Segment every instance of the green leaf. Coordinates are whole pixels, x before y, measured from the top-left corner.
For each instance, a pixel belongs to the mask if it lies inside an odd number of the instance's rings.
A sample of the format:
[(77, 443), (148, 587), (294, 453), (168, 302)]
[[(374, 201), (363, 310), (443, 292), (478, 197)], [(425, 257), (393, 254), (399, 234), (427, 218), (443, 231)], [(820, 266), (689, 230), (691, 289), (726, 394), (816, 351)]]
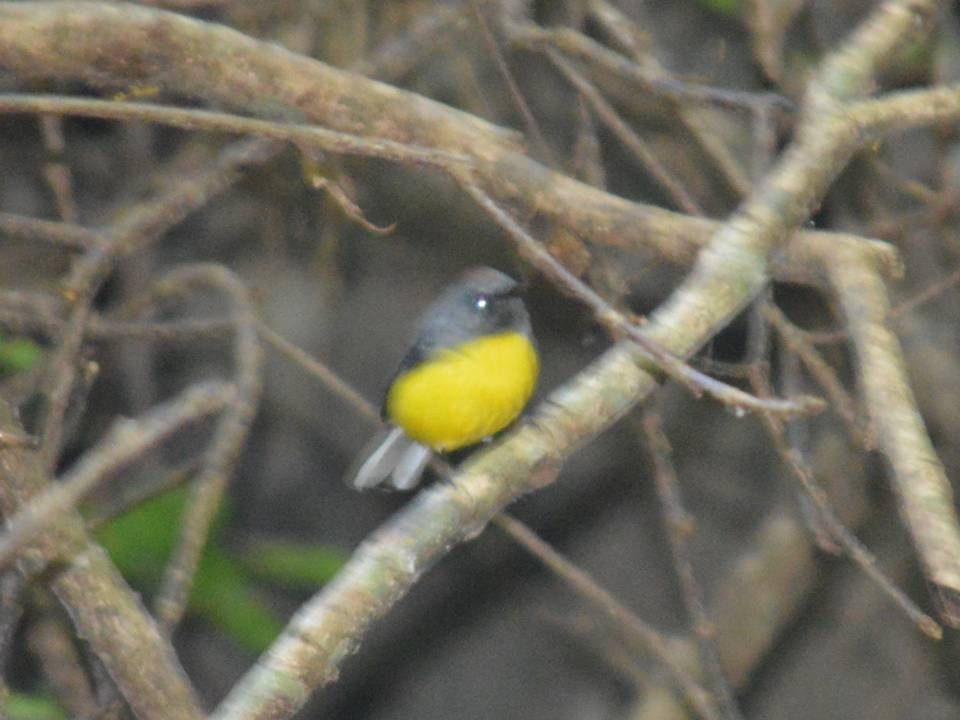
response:
[(96, 535), (123, 574), (132, 581), (151, 590), (155, 589), (176, 541), (181, 517), (187, 498), (187, 488), (176, 488), (144, 502), (100, 528)]
[(739, 16), (742, 10), (742, 0), (697, 0), (699, 4), (707, 9), (720, 14), (731, 16)]
[(47, 695), (31, 695), (13, 692), (9, 692), (2, 706), (2, 716), (10, 720), (65, 720), (66, 716), (57, 703)]
[(27, 339), (4, 340), (0, 337), (0, 373), (15, 373), (31, 369), (39, 363), (42, 356), (42, 350), (37, 344)]
[(232, 556), (216, 546), (210, 546), (201, 560), (190, 601), (190, 607), (224, 632), (240, 645), (256, 653), (262, 652), (280, 634), (284, 623), (260, 598), (244, 567)]
[[(255, 585), (246, 569), (219, 544), (219, 535), (228, 510), (223, 507), (212, 528), (195, 576), (188, 608), (219, 628), (240, 645), (254, 652), (264, 651), (282, 629), (282, 621), (258, 596)], [(143, 503), (108, 523), (98, 531), (97, 536), (125, 576), (145, 591), (152, 592), (157, 589), (165, 567), (178, 539), (181, 518), (188, 498), (188, 488), (182, 487), (164, 493)]]
[(264, 580), (299, 589), (314, 590), (329, 581), (348, 559), (348, 555), (341, 549), (332, 546), (304, 544), (277, 540), (258, 540), (248, 543), (242, 554), (242, 560), (245, 566)]

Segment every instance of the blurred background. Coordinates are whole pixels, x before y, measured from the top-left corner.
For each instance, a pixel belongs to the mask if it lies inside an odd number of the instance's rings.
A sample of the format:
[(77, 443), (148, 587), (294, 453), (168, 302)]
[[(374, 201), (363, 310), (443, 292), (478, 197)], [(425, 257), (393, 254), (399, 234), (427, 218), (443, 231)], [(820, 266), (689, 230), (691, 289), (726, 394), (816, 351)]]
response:
[[(105, 314), (139, 294), (151, 280), (186, 262), (223, 262), (246, 281), (264, 324), (323, 362), (376, 405), (411, 336), (417, 316), (441, 288), (467, 267), (486, 263), (530, 282), (528, 301), (544, 364), (538, 399), (599, 357), (611, 341), (583, 307), (561, 295), (517, 257), (507, 237), (440, 174), (379, 161), (324, 159), (320, 168), (289, 148), (259, 165), (144, 252), (124, 261), (96, 298)], [(937, 645), (924, 637), (850, 561), (814, 549), (794, 482), (755, 417), (741, 418), (669, 386), (657, 395), (688, 510), (695, 519), (694, 564), (714, 612), (724, 654), (739, 657), (732, 675), (746, 717), (779, 720), (816, 717), (936, 720), (960, 715), (956, 633)], [(498, 529), (492, 528), (444, 558), (366, 638), (335, 684), (320, 690), (298, 718), (656, 718), (660, 688), (670, 686), (659, 670)], [(375, 429), (349, 405), (285, 358), (268, 349), (263, 398), (199, 575), (188, 616), (174, 638), (184, 666), (210, 707), (222, 698), (294, 611), (332, 575), (364, 537), (409, 500), (404, 494), (352, 492), (342, 477)], [(724, 218), (790, 137), (792, 112), (760, 113), (773, 95), (797, 103), (811, 71), (875, 3), (852, 0), (558, 0), (531, 3), (526, 23), (580, 33), (636, 67), (684, 82), (744, 92), (750, 103), (679, 108), (589, 61), (558, 49), (708, 217)], [(689, 211), (553, 61), (499, 21), (496, 4), (421, 0), (215, 0), (180, 4), (183, 11), (434, 98), (524, 133), (531, 154), (546, 165), (640, 202)], [(907, 275), (892, 290), (895, 304), (937, 287), (928, 301), (907, 306), (896, 321), (922, 411), (950, 477), (960, 477), (960, 399), (957, 190), (960, 155), (953, 127), (904, 134), (856, 156), (812, 221), (819, 228), (850, 231), (890, 241), (902, 251)], [(690, 632), (645, 444), (633, 417), (617, 425), (573, 456), (554, 485), (518, 503), (515, 513), (641, 617), (673, 636)], [(0, 115), (0, 212), (102, 226), (212, 160), (228, 139), (134, 123)], [(62, 466), (67, 467), (120, 416), (134, 416), (197, 380), (231, 373), (229, 339), (224, 335), (172, 344), (123, 338), (91, 343), (86, 356), (97, 370), (71, 423)], [(915, 555), (897, 514), (881, 457), (858, 448), (835, 413), (827, 412), (791, 430), (839, 510), (898, 585), (932, 612)], [(72, 260), (64, 249), (0, 234), (0, 362), (5, 394), (23, 400), (46, 355), (48, 337), (11, 305), (12, 292), (55, 296)], [(99, 536), (134, 585), (150, 600), (172, 544), (184, 493), (174, 490), (100, 527)], [(612, 300), (638, 313), (649, 312), (674, 288), (686, 269), (612, 250), (564, 256), (564, 240), (543, 229), (552, 250)], [(931, 38), (895, 59), (881, 86), (886, 89), (960, 79), (960, 11), (946, 3)], [(60, 610), (39, 601), (29, 606), (6, 669), (13, 717), (61, 717), (31, 648), (37, 625)], [(205, 431), (183, 433), (102, 492), (89, 506), (91, 515), (123, 490), (173, 472), (209, 438)], [(831, 300), (811, 287), (776, 285), (772, 297), (794, 323), (818, 332), (842, 327)], [(740, 317), (702, 353), (699, 364), (738, 382), (756, 316)], [(202, 293), (160, 308), (163, 319), (222, 317), (225, 304)], [(313, 182), (319, 176), (335, 179), (371, 223), (396, 229), (379, 235), (353, 220)], [(858, 391), (849, 346), (842, 341), (818, 346), (846, 387)], [(89, 94), (85, 87), (26, 87), (13, 76), (0, 75), (2, 90)], [(768, 358), (779, 389), (785, 355), (777, 345)], [(496, 46), (528, 110), (522, 109), (497, 63)], [(820, 392), (804, 378), (800, 390)]]

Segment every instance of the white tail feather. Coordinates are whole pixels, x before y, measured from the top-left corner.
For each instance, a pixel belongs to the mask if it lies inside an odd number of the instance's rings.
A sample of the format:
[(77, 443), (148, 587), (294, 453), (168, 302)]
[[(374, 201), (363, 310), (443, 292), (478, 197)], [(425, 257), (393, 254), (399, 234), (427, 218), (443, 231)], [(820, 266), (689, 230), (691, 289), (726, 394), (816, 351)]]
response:
[(404, 453), (412, 442), (403, 432), (400, 428), (393, 427), (378, 434), (371, 440), (360, 454), (359, 458), (365, 458), (356, 470), (349, 475), (350, 479), (349, 483), (356, 489), (361, 490), (373, 487), (384, 481), (392, 472)]
[(421, 475), (432, 454), (428, 448), (412, 440), (398, 427), (393, 427), (380, 432), (371, 440), (360, 454), (359, 466), (355, 465), (348, 475), (350, 485), (358, 490), (365, 490), (381, 484), (389, 478), (389, 484), (398, 490), (410, 490), (418, 484)]
[(431, 451), (428, 447), (411, 441), (391, 473), (391, 483), (397, 490), (404, 491), (413, 489), (419, 482), (421, 476), (432, 455)]

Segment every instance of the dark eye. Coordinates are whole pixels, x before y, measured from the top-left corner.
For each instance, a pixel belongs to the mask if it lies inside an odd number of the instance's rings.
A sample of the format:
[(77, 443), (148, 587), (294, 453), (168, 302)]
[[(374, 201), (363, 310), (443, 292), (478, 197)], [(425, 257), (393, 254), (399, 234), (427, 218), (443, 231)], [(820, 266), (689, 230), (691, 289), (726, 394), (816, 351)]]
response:
[(491, 301), (490, 297), (486, 295), (478, 295), (474, 300), (474, 307), (478, 310), (482, 311), (486, 311), (490, 307)]

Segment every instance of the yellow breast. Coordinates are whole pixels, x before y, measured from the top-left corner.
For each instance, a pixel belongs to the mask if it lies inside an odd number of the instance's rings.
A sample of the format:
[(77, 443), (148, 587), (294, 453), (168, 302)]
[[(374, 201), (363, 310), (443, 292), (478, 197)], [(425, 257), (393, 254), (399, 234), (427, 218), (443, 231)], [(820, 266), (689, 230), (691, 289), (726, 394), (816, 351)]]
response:
[(386, 403), (387, 416), (413, 439), (436, 450), (447, 451), (467, 446), (494, 434), (514, 421), (529, 400), (535, 386), (539, 370), (537, 354), (529, 339), (521, 333), (509, 332), (479, 338), (443, 351), (397, 378), (388, 391)]

